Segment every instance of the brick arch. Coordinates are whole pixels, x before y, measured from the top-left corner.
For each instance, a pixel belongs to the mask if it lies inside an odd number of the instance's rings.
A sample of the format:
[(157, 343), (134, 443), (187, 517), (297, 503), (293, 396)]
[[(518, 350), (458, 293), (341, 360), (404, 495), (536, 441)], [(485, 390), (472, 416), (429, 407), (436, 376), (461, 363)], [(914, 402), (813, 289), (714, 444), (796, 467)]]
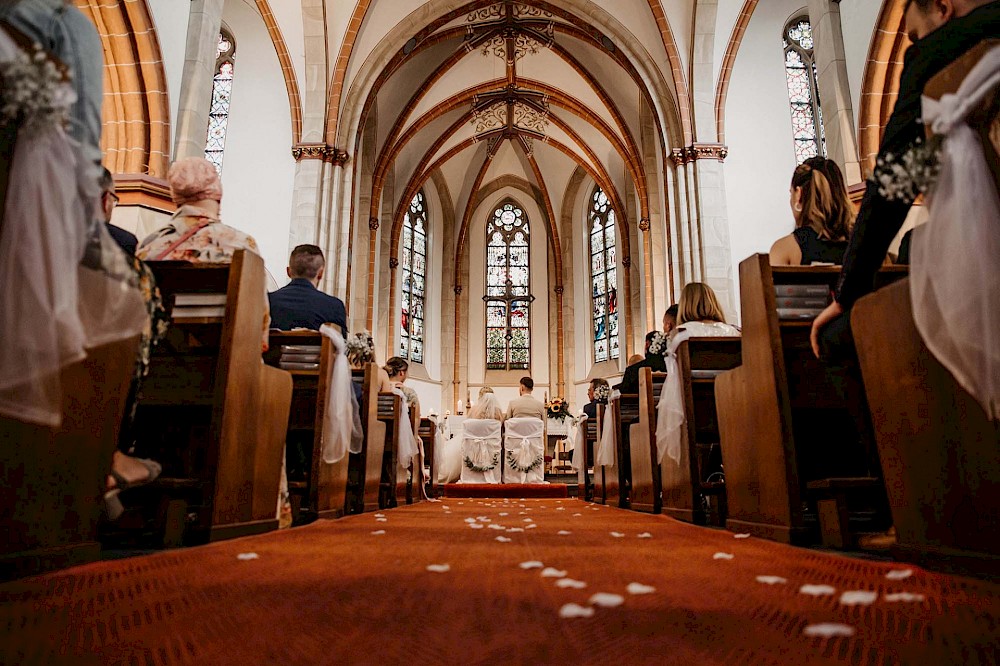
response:
[(76, 0), (76, 4), (95, 25), (100, 36), (104, 55), (104, 98), (102, 110), (103, 127), (101, 148), (104, 154), (104, 163), (114, 173), (143, 174), (159, 178), (165, 177), (170, 159), (170, 122), (165, 71), (156, 32), (146, 0), (110, 3), (97, 0)]
[(896, 0), (884, 0), (872, 39), (863, 77), (859, 115), (859, 149), (864, 174), (870, 173), (874, 168), (882, 133), (894, 108), (899, 88), (899, 80), (903, 65), (903, 56), (910, 43), (904, 29), (903, 3)]

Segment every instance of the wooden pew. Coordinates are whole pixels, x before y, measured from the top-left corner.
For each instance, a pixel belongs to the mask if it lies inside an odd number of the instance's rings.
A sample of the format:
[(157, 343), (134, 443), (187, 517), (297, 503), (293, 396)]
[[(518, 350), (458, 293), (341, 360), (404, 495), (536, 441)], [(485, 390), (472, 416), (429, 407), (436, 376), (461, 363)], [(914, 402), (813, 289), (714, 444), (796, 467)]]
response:
[(1000, 576), (1000, 454), (1000, 423), (991, 421), (980, 405), (954, 379), (926, 348), (913, 322), (908, 279), (861, 298), (852, 311), (852, 324), (876, 432), (876, 436), (897, 536), (896, 556), (950, 571)]
[[(282, 359), (282, 348), (286, 346), (312, 350), (318, 357), (318, 368), (287, 368), (293, 379), (292, 403), (286, 434), (286, 452), (290, 446), (301, 445), (308, 458), (302, 479), (293, 479), (291, 465), (287, 466), (289, 489), (297, 521), (307, 521), (311, 518), (339, 518), (345, 513), (349, 456), (334, 464), (325, 463), (322, 458), (323, 440), (322, 427), (326, 408), (328, 385), (336, 352), (330, 340), (316, 331), (280, 331), (272, 329), (269, 336), (269, 350), (264, 354), (265, 362), (272, 366), (280, 366)], [(300, 510), (295, 512), (296, 504), (300, 505)]]
[(139, 338), (130, 338), (89, 350), (87, 358), (63, 369), (59, 380), (64, 389), (62, 400), (62, 426), (51, 428), (0, 417), (0, 530), (0, 580), (32, 575), (96, 560), (101, 553), (96, 531), (103, 504), (102, 500), (126, 405), (126, 398), (134, 371)]
[(400, 474), (398, 454), (398, 428), (407, 426), (408, 416), (403, 399), (393, 393), (379, 392), (378, 397), (378, 419), (385, 425), (386, 431), (382, 462), (382, 475), (380, 481), (379, 509), (392, 508), (406, 502), (407, 474)]
[(373, 363), (365, 363), (363, 368), (352, 370), (353, 380), (362, 387), (362, 398), (360, 408), (363, 435), (362, 452), (349, 454), (350, 461), (348, 497), (345, 509), (346, 513), (358, 513), (378, 510), (380, 506), (380, 483), (382, 478), (383, 460), (385, 445), (388, 436), (386, 426), (378, 417), (379, 403), (379, 389), (378, 366)]
[[(191, 264), (184, 262), (150, 262), (172, 321), (166, 339), (156, 348), (141, 393), (136, 424), (138, 453), (163, 463), (162, 478), (142, 491), (189, 502), (192, 520), (187, 530), (190, 542), (212, 541), (270, 531), (278, 527), (276, 515), (285, 433), (293, 388), (290, 373), (264, 365), (261, 359), (261, 325), (263, 321), (265, 275), (262, 257), (252, 252), (237, 251), (231, 264)], [(175, 303), (177, 294), (224, 295), (224, 306), (217, 307), (218, 312), (193, 316)]]
[(659, 466), (656, 462), (657, 455), (655, 434), (656, 426), (656, 408), (666, 376), (663, 372), (653, 373), (650, 368), (642, 368), (639, 372), (639, 400), (637, 422), (629, 426), (630, 470), (631, 485), (630, 508), (638, 511), (652, 513), (661, 513), (661, 491)]
[[(784, 542), (803, 543), (814, 539), (803, 516), (804, 481), (832, 477), (869, 477), (863, 454), (846, 450), (851, 438), (856, 436), (846, 401), (829, 377), (825, 366), (813, 356), (809, 342), (811, 320), (778, 320), (775, 285), (810, 284), (831, 288), (839, 275), (839, 267), (770, 267), (767, 254), (755, 254), (739, 264), (742, 317), (742, 365), (717, 377), (715, 387), (720, 438), (724, 455), (728, 512), (726, 528)], [(906, 267), (890, 267), (880, 270), (880, 281), (885, 282), (905, 276)], [(834, 471), (829, 466), (842, 459), (845, 468)], [(818, 461), (826, 453), (831, 459)]]
[(430, 479), (427, 485), (426, 491), (428, 497), (433, 498), (437, 495), (437, 481), (436, 477), (437, 471), (435, 464), (435, 443), (437, 431), (437, 424), (432, 420), (428, 418), (420, 418), (419, 436), (423, 443), (424, 451), (424, 465), (428, 467), (430, 472)]
[(594, 484), (593, 480), (596, 470), (594, 460), (598, 429), (598, 420), (595, 413), (595, 418), (583, 420), (577, 427), (583, 429), (584, 448), (582, 452), (576, 453), (576, 458), (580, 466), (577, 471), (578, 485), (578, 497), (590, 501), (594, 501)]
[(682, 431), (682, 444), (680, 465), (665, 456), (660, 467), (662, 490), (663, 513), (678, 519), (699, 524), (709, 523), (704, 507), (707, 497), (715, 497), (714, 523), (724, 527), (726, 515), (726, 490), (724, 480), (710, 477), (717, 471), (716, 448), (720, 446), (715, 394), (715, 380), (718, 372), (738, 367), (741, 362), (741, 338), (723, 337), (689, 338), (678, 346), (677, 358), (684, 394), (686, 424)]
[(616, 454), (614, 466), (605, 466), (605, 500), (607, 504), (629, 509), (631, 480), (630, 453), (630, 448), (626, 445), (624, 433), (639, 417), (639, 394), (635, 394), (621, 394), (619, 400), (611, 402), (611, 410), (614, 421), (615, 447)]
[[(420, 488), (423, 483), (424, 453), (420, 453), (407, 467), (405, 471), (407, 475), (405, 493), (405, 503), (410, 504), (419, 502), (423, 500), (423, 490)], [(409, 426), (417, 439), (420, 444), (419, 430), (421, 418), (415, 405), (409, 406)]]
[(608, 409), (608, 405), (598, 404), (597, 409), (597, 417), (595, 421), (596, 428), (593, 448), (592, 489), (591, 491), (592, 495), (590, 499), (594, 502), (602, 504), (607, 504), (607, 496), (605, 480), (606, 476), (605, 467), (597, 463), (597, 454), (601, 447), (602, 436), (605, 419), (611, 418), (611, 413)]

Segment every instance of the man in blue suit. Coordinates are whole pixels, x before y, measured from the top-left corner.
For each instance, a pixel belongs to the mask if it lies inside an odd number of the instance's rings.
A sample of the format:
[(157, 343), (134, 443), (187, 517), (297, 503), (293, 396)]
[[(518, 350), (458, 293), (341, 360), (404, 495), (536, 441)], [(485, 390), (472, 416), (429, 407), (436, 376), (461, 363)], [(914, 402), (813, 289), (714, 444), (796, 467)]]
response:
[(298, 328), (318, 330), (323, 323), (332, 323), (340, 325), (346, 338), (347, 331), (345, 306), (341, 300), (317, 290), (325, 268), (325, 260), (321, 249), (314, 245), (299, 245), (292, 251), (286, 273), (292, 280), (285, 286), (269, 294), (271, 326), (283, 330)]

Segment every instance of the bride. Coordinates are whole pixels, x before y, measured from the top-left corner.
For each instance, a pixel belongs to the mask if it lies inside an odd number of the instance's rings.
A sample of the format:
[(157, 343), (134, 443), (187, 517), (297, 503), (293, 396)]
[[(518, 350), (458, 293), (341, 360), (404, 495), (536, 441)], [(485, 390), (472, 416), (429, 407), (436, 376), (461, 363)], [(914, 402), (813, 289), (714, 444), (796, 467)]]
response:
[[(463, 462), (462, 445), (462, 436), (457, 436), (444, 442), (439, 448), (440, 452), (437, 462), (438, 474), (438, 483), (453, 483), (458, 481), (461, 476)], [(486, 386), (480, 390), (479, 399), (469, 411), (467, 419), (485, 419), (501, 421), (503, 412), (491, 387)]]

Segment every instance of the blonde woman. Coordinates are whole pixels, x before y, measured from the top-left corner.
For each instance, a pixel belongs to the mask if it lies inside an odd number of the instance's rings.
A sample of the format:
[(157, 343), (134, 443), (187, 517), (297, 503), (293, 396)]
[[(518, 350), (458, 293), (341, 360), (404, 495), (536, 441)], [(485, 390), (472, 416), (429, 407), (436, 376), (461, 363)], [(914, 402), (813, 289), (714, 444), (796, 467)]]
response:
[(726, 323), (722, 309), (712, 288), (707, 284), (695, 282), (688, 284), (683, 288), (678, 306), (678, 326), (674, 331), (667, 351), (672, 354), (683, 341), (692, 337), (713, 337), (740, 336), (739, 328)]
[(855, 215), (855, 210), (849, 198), (842, 172), (834, 161), (821, 157), (815, 157), (807, 160), (795, 169), (790, 188), (790, 204), (797, 228), (789, 235), (781, 238), (773, 244), (769, 256), (771, 265), (810, 265), (814, 263), (842, 264)]
[(478, 401), (472, 408), (469, 413), (468, 418), (473, 419), (487, 419), (500, 421), (503, 417), (503, 413), (497, 401), (494, 391), (489, 387), (483, 387), (480, 392)]

